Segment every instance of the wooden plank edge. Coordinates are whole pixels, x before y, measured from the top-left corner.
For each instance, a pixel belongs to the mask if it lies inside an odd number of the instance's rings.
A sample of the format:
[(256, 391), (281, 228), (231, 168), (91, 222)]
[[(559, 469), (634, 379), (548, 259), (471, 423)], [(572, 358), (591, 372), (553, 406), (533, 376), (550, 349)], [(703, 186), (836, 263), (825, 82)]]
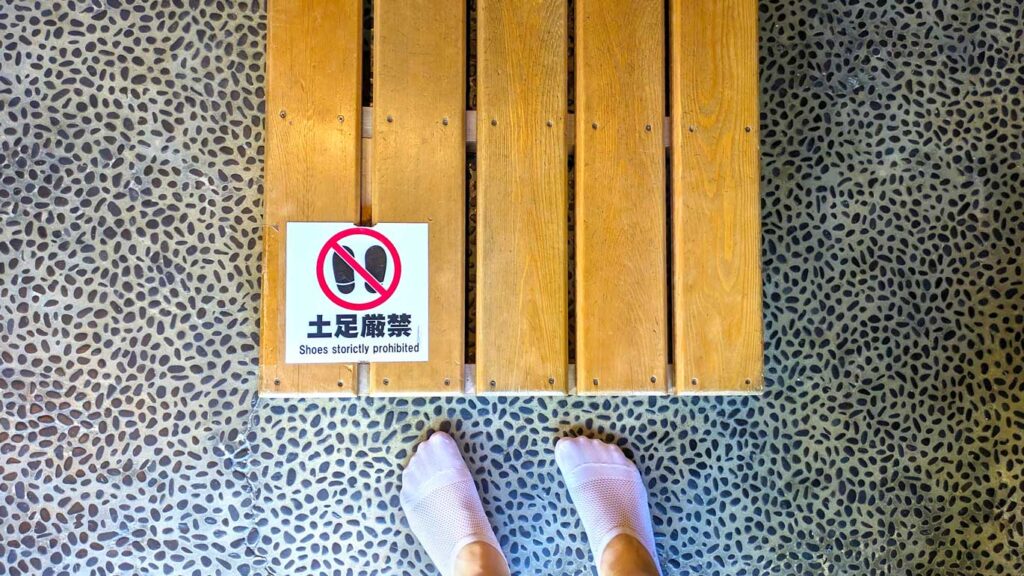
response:
[(625, 393), (597, 394), (579, 393), (576, 386), (576, 364), (568, 365), (568, 392), (563, 394), (560, 390), (511, 392), (501, 391), (477, 390), (476, 373), (476, 364), (464, 364), (462, 386), (453, 386), (451, 392), (441, 392), (426, 391), (421, 393), (409, 392), (370, 392), (369, 379), (369, 363), (357, 364), (357, 392), (311, 392), (307, 393), (289, 392), (275, 392), (271, 390), (258, 390), (259, 396), (270, 398), (330, 398), (383, 397), (396, 398), (470, 396), (528, 396), (604, 398), (622, 396), (654, 396), (658, 397), (687, 396), (761, 396), (764, 392), (764, 382), (763, 378), (753, 383), (749, 389), (721, 390), (683, 389), (676, 393), (674, 378), (674, 365), (667, 365), (667, 384), (665, 390), (651, 391), (640, 391)]
[(280, 382), (278, 374), (280, 370), (279, 362), (280, 352), (277, 342), (270, 342), (267, 336), (267, 316), (266, 312), (268, 305), (277, 306), (278, 301), (268, 302), (270, 291), (268, 287), (277, 281), (277, 270), (270, 263), (279, 258), (281, 228), (277, 225), (263, 225), (263, 249), (261, 283), (260, 312), (260, 345), (258, 379), (258, 392), (262, 395), (273, 391), (276, 382)]

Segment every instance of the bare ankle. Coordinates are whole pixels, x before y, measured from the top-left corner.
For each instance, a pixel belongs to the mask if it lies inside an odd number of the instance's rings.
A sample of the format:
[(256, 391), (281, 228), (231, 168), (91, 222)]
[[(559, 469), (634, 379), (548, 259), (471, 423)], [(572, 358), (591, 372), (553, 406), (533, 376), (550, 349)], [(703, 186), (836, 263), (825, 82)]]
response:
[(500, 552), (485, 542), (473, 542), (462, 549), (457, 556), (455, 564), (455, 576), (509, 576), (505, 562)]
[(620, 534), (612, 539), (605, 549), (599, 562), (599, 576), (660, 576), (657, 567), (649, 552), (636, 538), (626, 534)]

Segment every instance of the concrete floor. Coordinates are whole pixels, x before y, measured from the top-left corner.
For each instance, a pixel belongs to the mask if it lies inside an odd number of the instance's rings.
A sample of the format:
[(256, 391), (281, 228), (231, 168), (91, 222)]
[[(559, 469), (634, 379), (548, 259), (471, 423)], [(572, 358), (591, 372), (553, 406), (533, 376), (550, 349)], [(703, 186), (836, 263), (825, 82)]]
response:
[(590, 574), (586, 542), (552, 459), (552, 444), (560, 434), (586, 432), (620, 442), (637, 461), (649, 486), (659, 551), (666, 574), (1024, 575), (1024, 141), (1024, 21), (1019, 3), (1008, 1), (901, 2), (784, 0), (761, 5), (763, 216), (767, 386), (763, 398), (495, 398), (268, 401), (255, 398), (261, 226), (265, 4), (247, 1), (7, 0), (0, 7), (0, 511), (0, 573), (13, 575), (433, 574), (397, 504), (400, 467), (428, 427), (448, 427), (462, 444), (506, 553), (517, 574)]

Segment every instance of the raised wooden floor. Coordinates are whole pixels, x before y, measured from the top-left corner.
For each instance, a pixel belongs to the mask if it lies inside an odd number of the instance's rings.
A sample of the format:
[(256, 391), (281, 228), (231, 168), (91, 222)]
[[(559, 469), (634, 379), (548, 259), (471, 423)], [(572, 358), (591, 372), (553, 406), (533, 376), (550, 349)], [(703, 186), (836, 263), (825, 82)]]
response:
[[(575, 0), (574, 59), (569, 67), (567, 3), (555, 0), (478, 0), (476, 15), (476, 110), (467, 110), (467, 15), (465, 2), (377, 0), (374, 7), (373, 108), (361, 108), (363, 48), (361, 2), (271, 0), (268, 26), (265, 262), (261, 342), (261, 394), (273, 395), (432, 394), (492, 393), (549, 394), (755, 393), (763, 389), (757, 84), (757, 5), (751, 0), (671, 0), (667, 14), (662, 0)], [(430, 362), (369, 365), (286, 365), (283, 360), (284, 224), (289, 221), (430, 222)], [(477, 170), (475, 290), (466, 298), (466, 167), (473, 153)], [(469, 305), (475, 305), (475, 365), (466, 365), (466, 318)], [(575, 171), (574, 237), (570, 238), (570, 168)], [(569, 113), (569, 68), (574, 71), (575, 115)], [(574, 298), (576, 333), (569, 335), (570, 298)], [(569, 338), (576, 339), (575, 363), (569, 357)]]

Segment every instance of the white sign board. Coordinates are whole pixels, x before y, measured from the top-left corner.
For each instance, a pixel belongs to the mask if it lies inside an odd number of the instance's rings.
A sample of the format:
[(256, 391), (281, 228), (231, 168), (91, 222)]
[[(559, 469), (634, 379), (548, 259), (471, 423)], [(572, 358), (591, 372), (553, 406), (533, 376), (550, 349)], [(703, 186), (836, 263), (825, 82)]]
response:
[(285, 363), (411, 362), (428, 361), (428, 225), (424, 223), (381, 223), (369, 228), (346, 223), (288, 222), (286, 236)]

